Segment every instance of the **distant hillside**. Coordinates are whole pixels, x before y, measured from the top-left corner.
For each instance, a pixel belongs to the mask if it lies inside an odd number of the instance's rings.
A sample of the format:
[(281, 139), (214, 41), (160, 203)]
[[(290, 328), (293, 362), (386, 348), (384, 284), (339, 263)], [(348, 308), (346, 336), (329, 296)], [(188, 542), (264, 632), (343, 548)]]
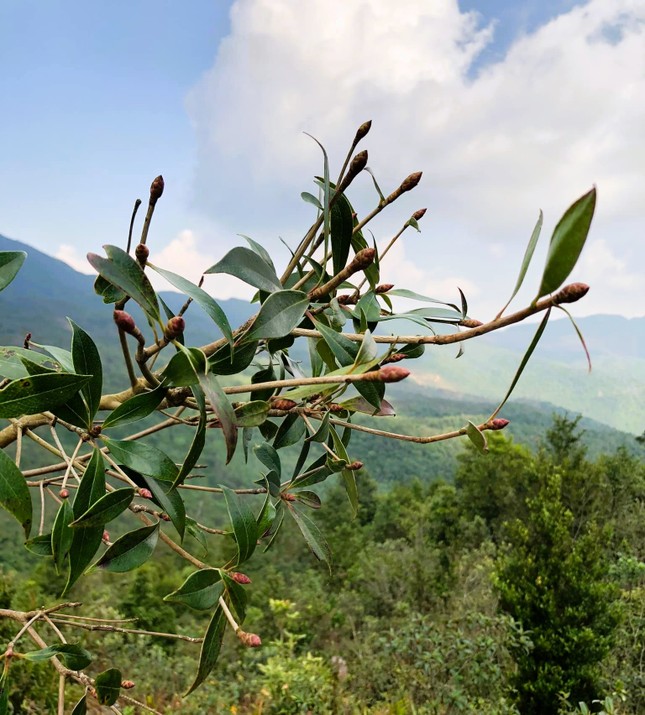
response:
[[(645, 317), (628, 320), (619, 316), (598, 315), (577, 320), (592, 354), (593, 372), (587, 373), (584, 354), (572, 327), (567, 319), (552, 320), (514, 393), (514, 400), (539, 401), (548, 414), (558, 407), (624, 431), (639, 435), (645, 427)], [(34, 341), (41, 343), (67, 345), (69, 340), (68, 315), (90, 332), (96, 341), (106, 347), (110, 356), (109, 377), (121, 377), (121, 359), (114, 342), (110, 316), (112, 309), (93, 293), (93, 277), (78, 273), (61, 261), (46, 255), (27, 245), (0, 236), (0, 250), (25, 250), (29, 257), (16, 279), (0, 296), (0, 344), (20, 346), (27, 332), (32, 332)], [(459, 400), (460, 410), (464, 399), (484, 400), (491, 405), (504, 394), (537, 326), (521, 324), (464, 344), (465, 354), (456, 361), (456, 347), (428, 347), (423, 358), (410, 364), (413, 374), (410, 378), (423, 388), (422, 394), (444, 400)], [(198, 306), (192, 306), (187, 315), (187, 340), (195, 344), (210, 342), (219, 332)], [(220, 302), (232, 325), (240, 325), (253, 311), (249, 304), (237, 299)], [(387, 324), (388, 332), (415, 333), (419, 327), (408, 323), (402, 329), (398, 322)], [(184, 302), (178, 293), (162, 293), (164, 299), (174, 311)], [(137, 316), (136, 305), (131, 310)]]

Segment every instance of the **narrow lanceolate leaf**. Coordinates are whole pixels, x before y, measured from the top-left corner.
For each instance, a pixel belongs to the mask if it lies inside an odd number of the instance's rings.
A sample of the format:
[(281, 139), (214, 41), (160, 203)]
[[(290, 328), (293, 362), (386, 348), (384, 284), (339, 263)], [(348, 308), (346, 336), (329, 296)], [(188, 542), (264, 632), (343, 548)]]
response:
[(576, 323), (573, 317), (568, 310), (567, 310), (561, 305), (556, 306), (565, 313), (568, 317), (577, 335), (585, 354), (587, 361), (589, 373), (592, 369), (592, 364), (590, 354), (588, 349), (583, 335), (580, 329)]
[(102, 425), (102, 430), (108, 429), (115, 426), (128, 424), (132, 422), (141, 420), (156, 410), (166, 394), (166, 390), (163, 386), (159, 385), (155, 389), (146, 391), (136, 395), (127, 400), (117, 407), (107, 416)]
[(226, 625), (226, 618), (220, 605), (217, 606), (207, 628), (201, 648), (198, 670), (195, 680), (187, 692), (186, 696), (192, 692), (205, 680), (212, 670), (216, 663), (219, 655)]
[(72, 320), (68, 319), (73, 331), (71, 349), (75, 373), (91, 376), (90, 380), (82, 387), (81, 392), (86, 402), (89, 413), (90, 425), (98, 410), (102, 392), (102, 365), (98, 349), (90, 336)]
[(595, 210), (596, 198), (596, 191), (594, 187), (569, 207), (555, 228), (551, 239), (541, 284), (535, 300), (541, 297), (554, 292), (562, 285), (573, 269), (584, 246)]
[(265, 441), (264, 443), (254, 446), (254, 451), (255, 455), (260, 462), (270, 470), (274, 471), (280, 479), (281, 475), (281, 460), (275, 448)]
[(164, 452), (146, 443), (122, 440), (115, 440), (102, 438), (115, 460), (133, 470), (142, 474), (152, 476), (158, 479), (173, 482), (177, 475), (178, 470), (176, 465)]
[(220, 570), (209, 568), (199, 570), (189, 575), (182, 585), (176, 590), (164, 597), (165, 601), (181, 603), (197, 610), (207, 610), (216, 605), (224, 589)]
[[(347, 494), (352, 510), (354, 516), (356, 516), (358, 509), (358, 493), (355, 474), (353, 470), (342, 468), (341, 473)], [(346, 449), (345, 444), (336, 431), (334, 427), (330, 427), (330, 433), (332, 440), (335, 453), (341, 461), (347, 464), (351, 461)]]
[(95, 682), (96, 693), (99, 704), (109, 706), (114, 705), (119, 697), (122, 677), (120, 670), (115, 668), (111, 668), (97, 675)]
[(319, 330), (325, 342), (331, 350), (340, 367), (343, 367), (354, 364), (359, 349), (358, 345), (326, 325), (320, 321), (315, 321), (316, 330)]
[(468, 420), (466, 428), (466, 434), (477, 450), (484, 454), (488, 453), (488, 447), (486, 437), (482, 431), (480, 431), (476, 425)]
[(334, 275), (338, 274), (346, 265), (351, 245), (351, 240), (354, 226), (353, 217), (353, 209), (343, 193), (335, 197), (336, 198), (331, 210), (330, 222), (333, 268)]
[(236, 561), (237, 566), (248, 560), (254, 552), (258, 537), (256, 520), (254, 515), (247, 503), (240, 498), (234, 491), (226, 487), (222, 487), (233, 532), (237, 543), (238, 553)]
[(324, 537), (314, 522), (303, 514), (299, 513), (296, 509), (290, 506), (289, 511), (301, 532), (309, 548), (317, 559), (324, 561), (331, 569), (331, 551)]
[(82, 698), (77, 702), (72, 711), (71, 715), (86, 715), (87, 711), (87, 694), (84, 694)]
[(321, 211), (324, 209), (317, 197), (308, 192), (301, 192), (301, 197), (304, 201), (313, 205)]
[(7, 287), (13, 280), (17, 274), (27, 256), (26, 252), (18, 251), (2, 251), (0, 254), (0, 291)]
[(253, 251), (259, 255), (271, 268), (275, 272), (275, 267), (272, 259), (270, 255), (266, 249), (260, 244), (253, 239), (246, 235), (242, 234), (237, 234), (241, 237), (245, 239)]
[(231, 327), (227, 317), (222, 309), (219, 305), (206, 291), (184, 278), (172, 272), (159, 268), (148, 263), (148, 265), (186, 295), (193, 299), (206, 313), (210, 317), (220, 330), (232, 347), (233, 339)]
[(34, 414), (61, 406), (74, 395), (90, 380), (92, 376), (61, 373), (47, 373), (14, 380), (0, 391), (0, 418), (8, 418)]
[(134, 496), (134, 489), (127, 487), (110, 492), (106, 494), (95, 503), (83, 514), (72, 522), (71, 526), (78, 528), (86, 528), (98, 526), (102, 527), (120, 515), (130, 504)]
[(182, 497), (180, 493), (174, 486), (174, 482), (163, 480), (158, 480), (149, 476), (142, 476), (142, 478), (153, 495), (153, 501), (160, 506), (163, 511), (169, 516), (173, 525), (179, 534), (181, 541), (184, 539), (186, 524), (186, 514), (185, 505)]
[(159, 522), (134, 530), (125, 534), (118, 539), (108, 548), (95, 565), (111, 572), (121, 573), (136, 569), (148, 560), (154, 551), (157, 543), (159, 531)]
[(57, 657), (61, 659), (67, 667), (73, 670), (81, 670), (87, 667), (92, 661), (92, 656), (89, 652), (78, 645), (70, 643), (60, 643), (51, 645), (40, 650), (24, 653), (23, 657), (33, 662), (40, 662), (48, 660), (53, 657)]
[(32, 504), (28, 486), (22, 473), (8, 455), (0, 449), (0, 505), (17, 519), (24, 531), (26, 539), (28, 538), (31, 530), (32, 522)]
[(307, 295), (301, 291), (293, 290), (282, 290), (271, 294), (264, 302), (252, 326), (244, 337), (244, 341), (278, 338), (288, 335), (300, 322), (309, 303)]
[(205, 446), (206, 432), (206, 421), (207, 421), (205, 397), (203, 391), (196, 385), (192, 390), (194, 398), (199, 408), (200, 417), (197, 427), (187, 454), (182, 463), (178, 473), (172, 485), (174, 488), (183, 483), (196, 464)]
[(501, 316), (518, 292), (522, 285), (540, 235), (543, 222), (543, 212), (540, 210), (538, 219), (531, 236), (524, 255), (515, 287), (508, 301), (498, 314), (497, 319)]
[(67, 556), (72, 545), (74, 531), (69, 525), (73, 520), (73, 511), (68, 499), (64, 499), (59, 508), (53, 524), (51, 537), (52, 553), (57, 571), (62, 572), (63, 563)]
[(160, 321), (160, 312), (157, 297), (149, 280), (138, 262), (123, 250), (115, 246), (105, 245), (104, 248), (109, 258), (104, 258), (96, 254), (88, 253), (87, 257), (89, 262), (102, 277), (121, 290), (134, 300), (151, 319)]
[(551, 309), (549, 308), (546, 312), (525, 354), (524, 355), (507, 392), (500, 404), (493, 413), (490, 419), (494, 418), (502, 408), (510, 396), (530, 358), (542, 335), (547, 324), (550, 316)]
[[(68, 579), (63, 595), (71, 588), (91, 562), (101, 544), (103, 532), (103, 525), (73, 530), (72, 544), (69, 550), (69, 572)], [(75, 495), (72, 508), (74, 518), (78, 519), (95, 503), (105, 494), (105, 466), (102, 455), (99, 449), (95, 448)]]
[(219, 384), (215, 376), (209, 373), (209, 374), (199, 376), (199, 383), (214, 412), (220, 423), (223, 435), (225, 440), (227, 453), (226, 463), (230, 462), (235, 452), (237, 441), (237, 431), (235, 413), (229, 400)]
[(273, 267), (266, 262), (260, 255), (252, 250), (244, 247), (236, 247), (230, 251), (217, 263), (204, 272), (208, 274), (217, 273), (225, 273), (236, 277), (254, 287), (267, 292), (272, 292), (281, 289), (281, 285)]
[(323, 182), (322, 186), (323, 192), (323, 224), (324, 246), (324, 254), (328, 255), (330, 231), (330, 207), (331, 189), (329, 171), (329, 162), (328, 155), (323, 145), (314, 137), (306, 132), (303, 132), (316, 142), (320, 148), (323, 154)]

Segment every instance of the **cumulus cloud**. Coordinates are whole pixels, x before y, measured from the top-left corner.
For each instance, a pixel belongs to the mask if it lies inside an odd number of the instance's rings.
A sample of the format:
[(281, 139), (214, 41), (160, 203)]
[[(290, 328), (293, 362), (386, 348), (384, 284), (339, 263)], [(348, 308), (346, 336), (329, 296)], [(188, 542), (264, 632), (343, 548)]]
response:
[[(336, 1), (236, 0), (231, 9), (231, 33), (221, 44), (213, 67), (189, 94), (188, 107), (198, 139), (198, 162), (195, 184), (196, 203), (205, 211), (272, 236), (278, 226), (288, 240), (298, 235), (297, 223), (306, 217), (305, 208), (293, 202), (312, 174), (319, 171), (317, 148), (300, 134), (305, 129), (320, 138), (338, 163), (357, 126), (370, 116), (376, 124), (367, 141), (371, 165), (384, 185), (392, 189), (410, 170), (426, 169), (414, 201), (426, 203), (433, 239), (418, 249), (415, 259), (449, 275), (463, 275), (478, 287), (484, 300), (498, 292), (501, 278), (511, 286), (515, 271), (539, 207), (545, 210), (547, 234), (568, 204), (596, 182), (600, 197), (594, 240), (608, 246), (618, 261), (643, 260), (641, 242), (645, 182), (645, 6), (641, 0), (592, 0), (558, 16), (533, 33), (518, 37), (502, 60), (472, 71), (479, 53), (494, 40), (494, 27), (482, 25), (476, 14), (461, 12), (456, 0), (402, 0), (395, 5), (383, 0)], [(645, 303), (642, 285), (630, 285), (628, 305), (620, 305), (602, 273), (597, 279), (596, 294), (607, 291), (605, 306), (625, 314)], [(393, 226), (385, 221), (375, 229), (380, 240)], [(250, 210), (241, 216), (241, 199)], [(359, 203), (367, 200), (359, 184)]]
[(86, 274), (94, 274), (95, 272), (88, 262), (85, 256), (81, 256), (74, 246), (67, 244), (61, 244), (54, 257), (64, 262), (79, 272)]

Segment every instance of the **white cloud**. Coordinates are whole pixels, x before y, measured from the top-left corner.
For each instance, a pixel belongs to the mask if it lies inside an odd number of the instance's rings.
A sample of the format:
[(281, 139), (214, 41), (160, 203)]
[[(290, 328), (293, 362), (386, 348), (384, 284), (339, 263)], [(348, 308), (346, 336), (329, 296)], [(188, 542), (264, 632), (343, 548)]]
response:
[(79, 272), (86, 274), (94, 274), (96, 273), (90, 265), (85, 257), (80, 255), (74, 246), (67, 244), (61, 244), (54, 257), (64, 262)]
[[(313, 0), (297, 3), (286, 0), (237, 0), (231, 10), (231, 34), (221, 44), (213, 67), (192, 91), (187, 102), (198, 138), (197, 204), (226, 224), (235, 219), (235, 230), (264, 232), (263, 238), (279, 231), (293, 243), (307, 214), (295, 199), (320, 166), (318, 150), (301, 132), (310, 131), (328, 147), (332, 161), (337, 166), (358, 124), (372, 117), (375, 125), (365, 144), (370, 151), (370, 162), (385, 190), (392, 190), (408, 172), (424, 167), (424, 179), (413, 197), (391, 209), (391, 216), (428, 204), (429, 211), (424, 223), (432, 235), (416, 251), (414, 263), (432, 266), (435, 275), (463, 275), (480, 289), (483, 312), (496, 310), (511, 290), (522, 253), (540, 206), (545, 210), (545, 239), (567, 205), (596, 182), (599, 189), (598, 213), (591, 240), (607, 243), (611, 235), (612, 255), (619, 261), (643, 264), (642, 227), (645, 219), (645, 4), (640, 0), (594, 0), (571, 9), (529, 35), (518, 37), (503, 60), (486, 67), (474, 79), (469, 73), (476, 55), (491, 41), (493, 28), (478, 26), (475, 15), (460, 12), (457, 0), (403, 0), (395, 4), (382, 0)], [(619, 302), (607, 273), (593, 273), (595, 294), (607, 309), (628, 314), (641, 313), (645, 302), (642, 281), (626, 285)], [(396, 226), (385, 218), (374, 229), (380, 242)], [(367, 179), (357, 185), (357, 204), (368, 207)], [(425, 278), (410, 272), (406, 278), (419, 291)], [(540, 276), (530, 275), (526, 281), (534, 287)], [(583, 303), (576, 311), (588, 312)]]

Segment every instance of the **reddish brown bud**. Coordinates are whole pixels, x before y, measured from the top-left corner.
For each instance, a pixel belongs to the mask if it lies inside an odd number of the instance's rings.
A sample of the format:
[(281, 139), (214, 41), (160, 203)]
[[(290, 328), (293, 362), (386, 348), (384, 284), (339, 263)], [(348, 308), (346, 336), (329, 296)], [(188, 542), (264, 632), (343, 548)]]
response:
[(362, 140), (369, 132), (372, 124), (372, 120), (369, 120), (361, 124), (356, 133), (354, 141), (354, 145), (358, 144), (358, 142)]
[(480, 321), (475, 319), (464, 319), (460, 321), (459, 320), (459, 325), (464, 327), (471, 328), (475, 328), (480, 326), (484, 324)]
[(584, 297), (589, 290), (589, 285), (579, 282), (575, 282), (564, 287), (554, 296), (553, 301), (554, 304), (571, 303), (575, 302)]
[(261, 638), (256, 634), (243, 632), (241, 629), (237, 631), (236, 635), (245, 646), (255, 648), (261, 646)]
[(357, 300), (355, 294), (344, 294), (337, 296), (337, 300), (340, 305), (349, 305), (356, 304)]
[(142, 267), (146, 265), (147, 260), (149, 256), (149, 251), (148, 247), (144, 244), (141, 243), (136, 246), (135, 251), (135, 256), (137, 260)]
[(368, 247), (358, 251), (350, 265), (357, 271), (369, 267), (373, 263), (376, 253), (375, 248)]
[(377, 286), (376, 287), (374, 292), (377, 294), (381, 294), (386, 293), (392, 289), (393, 287), (394, 289), (394, 284), (381, 284)]
[(510, 422), (510, 420), (502, 418), (494, 418), (491, 423), (491, 430), (500, 430), (505, 428)]
[(427, 210), (427, 208), (423, 208), (416, 211), (412, 214), (412, 218), (418, 221), (424, 216)]
[(152, 493), (149, 489), (143, 488), (142, 488), (138, 490), (138, 492), (139, 496), (146, 499), (152, 499)]
[(106, 530), (103, 531), (102, 540), (105, 542), (109, 542), (110, 540), (110, 535), (108, 531)]
[(135, 331), (136, 327), (134, 320), (130, 314), (124, 311), (120, 310), (114, 310), (113, 317), (115, 324), (126, 333), (131, 334)]
[(345, 409), (342, 405), (335, 403), (331, 403), (328, 407), (329, 411), (333, 413), (337, 413), (345, 411)]
[(159, 515), (160, 519), (164, 521), (169, 522), (171, 521), (171, 517), (166, 513), (160, 513)]
[(274, 398), (271, 402), (271, 407), (278, 410), (290, 410), (296, 407), (297, 403), (293, 400), (280, 398)]
[(404, 193), (413, 189), (417, 186), (422, 176), (422, 172), (416, 172), (409, 175), (402, 183), (399, 188), (400, 193)]
[(387, 383), (397, 382), (402, 380), (409, 376), (410, 371), (400, 366), (394, 365), (387, 365), (379, 369), (378, 374), (380, 380)]
[(182, 316), (174, 316), (173, 318), (169, 319), (166, 325), (165, 331), (165, 335), (168, 340), (172, 340), (178, 337), (183, 334), (185, 327), (185, 322)]
[(395, 363), (407, 358), (407, 355), (404, 353), (395, 353), (391, 355), (384, 361), (384, 364)]
[(69, 496), (69, 491), (65, 488), (59, 490), (59, 497), (62, 499), (67, 499)]
[(281, 496), (284, 501), (288, 501), (291, 502), (296, 501), (296, 496), (290, 493), (283, 493)]
[(159, 174), (153, 181), (150, 188), (150, 203), (154, 204), (162, 196), (164, 189), (164, 182), (163, 177)]
[(129, 680), (125, 680), (121, 681), (121, 686), (122, 688), (127, 690), (131, 689), (135, 687), (135, 683), (133, 681)]
[(251, 579), (246, 574), (239, 572), (229, 572), (230, 578), (237, 583), (243, 585), (247, 585), (251, 583)]
[(32, 333), (30, 332), (25, 336), (23, 345), (24, 349), (29, 349), (29, 345), (32, 337)]
[(363, 462), (359, 461), (360, 460), (356, 460), (346, 465), (346, 469), (353, 471), (359, 470), (360, 469), (364, 466)]
[(344, 182), (347, 183), (355, 178), (357, 174), (363, 170), (367, 164), (368, 158), (368, 152), (365, 149), (354, 156), (350, 163)]

